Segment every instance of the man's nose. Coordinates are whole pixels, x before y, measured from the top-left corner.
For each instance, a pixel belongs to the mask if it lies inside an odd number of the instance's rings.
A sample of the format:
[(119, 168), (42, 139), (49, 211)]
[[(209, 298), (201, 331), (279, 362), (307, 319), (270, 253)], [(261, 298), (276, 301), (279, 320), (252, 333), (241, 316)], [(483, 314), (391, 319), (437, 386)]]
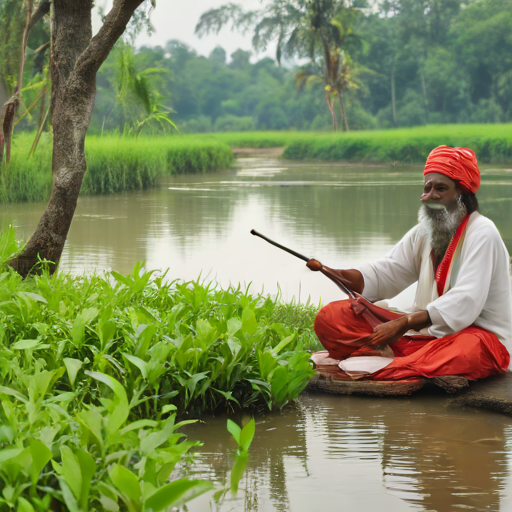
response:
[(427, 202), (433, 200), (438, 200), (440, 199), (440, 195), (434, 190), (436, 189), (432, 189), (428, 192), (424, 192), (422, 195), (420, 200), (423, 202)]

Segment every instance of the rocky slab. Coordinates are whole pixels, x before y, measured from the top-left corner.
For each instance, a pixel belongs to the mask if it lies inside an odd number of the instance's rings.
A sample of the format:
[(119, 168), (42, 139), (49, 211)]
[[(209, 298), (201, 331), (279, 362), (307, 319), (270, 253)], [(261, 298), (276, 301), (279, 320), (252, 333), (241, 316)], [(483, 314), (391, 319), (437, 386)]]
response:
[(478, 381), (469, 382), (465, 379), (460, 377), (440, 377), (433, 379), (425, 379), (421, 378), (399, 381), (382, 381), (354, 380), (340, 372), (325, 367), (318, 370), (305, 389), (310, 391), (344, 395), (365, 395), (381, 397), (389, 396), (400, 397), (407, 397), (429, 384), (445, 390), (449, 395), (451, 405), (483, 408), (512, 416), (512, 372)]
[(505, 374), (491, 377), (479, 381), (471, 382), (468, 389), (456, 396), (451, 401), (452, 405), (479, 407), (491, 410), (512, 416), (512, 371)]

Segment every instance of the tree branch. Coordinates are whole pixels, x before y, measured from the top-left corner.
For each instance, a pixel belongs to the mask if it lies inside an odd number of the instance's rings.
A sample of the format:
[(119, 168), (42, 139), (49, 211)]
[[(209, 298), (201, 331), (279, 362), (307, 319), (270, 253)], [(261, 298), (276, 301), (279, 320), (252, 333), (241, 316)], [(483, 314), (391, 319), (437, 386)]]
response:
[(112, 8), (105, 18), (104, 22), (98, 33), (92, 38), (89, 44), (78, 60), (73, 73), (78, 78), (86, 80), (91, 79), (95, 79), (97, 72), (109, 54), (116, 42), (123, 33), (134, 12), (145, 0), (115, 0)]
[(50, 9), (50, 0), (43, 0), (37, 9), (33, 14), (30, 20), (28, 27), (29, 34), (33, 28), (45, 15), (49, 13)]

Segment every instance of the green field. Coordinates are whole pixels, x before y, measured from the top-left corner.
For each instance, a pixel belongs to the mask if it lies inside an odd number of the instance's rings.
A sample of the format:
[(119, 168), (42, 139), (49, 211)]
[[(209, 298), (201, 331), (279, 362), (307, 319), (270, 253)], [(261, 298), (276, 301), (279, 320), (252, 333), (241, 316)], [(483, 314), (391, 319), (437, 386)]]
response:
[[(88, 166), (81, 193), (87, 195), (142, 190), (156, 185), (160, 177), (173, 174), (209, 172), (229, 167), (234, 160), (230, 148), (261, 148), (284, 147), (283, 157), (290, 159), (314, 159), (336, 161), (398, 162), (402, 163), (423, 162), (434, 147), (441, 145), (471, 147), (476, 153), (479, 161), (489, 163), (512, 163), (512, 124), (459, 124), (455, 125), (437, 125), (389, 130), (338, 132), (261, 131), (256, 132), (221, 133), (130, 138), (112, 135), (86, 137), (86, 150)], [(45, 201), (48, 197), (51, 189), (51, 138), (43, 139), (34, 157), (27, 157), (33, 136), (23, 133), (15, 137), (12, 163), (0, 172), (0, 203)]]
[[(222, 142), (213, 138), (202, 136), (142, 137), (136, 138), (108, 135), (101, 137), (87, 137), (86, 142), (87, 169), (81, 192), (83, 194), (105, 194), (146, 189), (156, 185), (158, 178), (164, 175), (187, 173), (200, 173), (222, 169), (230, 166), (233, 160), (233, 155), (228, 146)], [(50, 138), (42, 141), (33, 157), (28, 156), (33, 137), (23, 133), (15, 137), (11, 164), (0, 172), (0, 203), (27, 202), (43, 201), (49, 198), (52, 177), (51, 168), (51, 156), (52, 142)]]
[(379, 162), (423, 162), (434, 147), (441, 145), (470, 147), (475, 151), (479, 160), (483, 162), (503, 163), (512, 162), (512, 124), (458, 124), (454, 125), (435, 125), (387, 130), (340, 132), (264, 132), (218, 133), (214, 134), (215, 138), (234, 148), (250, 147), (255, 148), (285, 147), (283, 157), (291, 159), (349, 160)]

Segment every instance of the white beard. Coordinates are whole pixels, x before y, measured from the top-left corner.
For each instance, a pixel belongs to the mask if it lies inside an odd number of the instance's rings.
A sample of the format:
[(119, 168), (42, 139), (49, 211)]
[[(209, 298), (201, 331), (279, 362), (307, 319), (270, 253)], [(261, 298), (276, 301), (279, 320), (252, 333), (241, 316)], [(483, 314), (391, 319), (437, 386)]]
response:
[(454, 211), (450, 212), (446, 209), (440, 210), (432, 210), (424, 204), (421, 205), (418, 216), (419, 221), (423, 224), (431, 242), (431, 246), (438, 263), (441, 261), (457, 229), (467, 214), (467, 207), (461, 202), (457, 202), (458, 206)]

